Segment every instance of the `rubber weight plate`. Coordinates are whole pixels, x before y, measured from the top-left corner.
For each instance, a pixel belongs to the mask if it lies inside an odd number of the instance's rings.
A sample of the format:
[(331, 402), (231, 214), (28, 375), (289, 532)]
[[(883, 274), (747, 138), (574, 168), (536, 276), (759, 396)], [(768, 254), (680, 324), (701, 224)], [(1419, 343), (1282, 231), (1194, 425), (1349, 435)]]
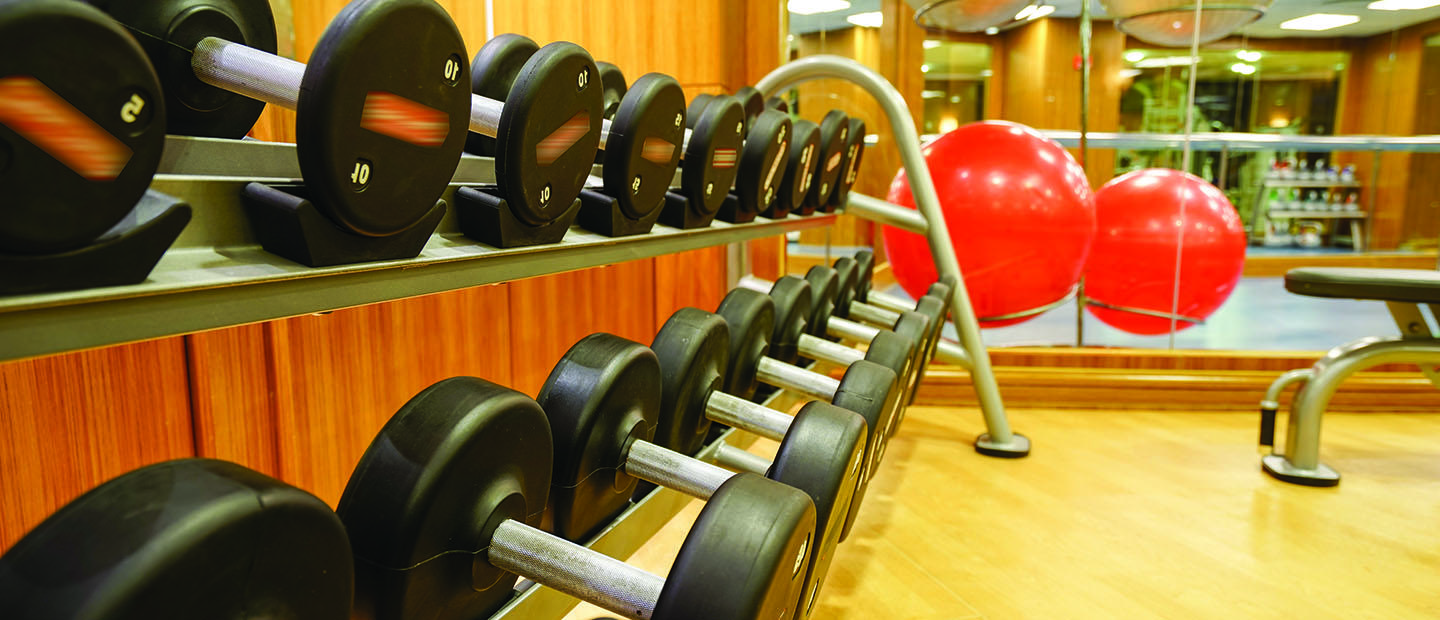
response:
[(790, 111), (790, 105), (786, 100), (779, 97), (768, 97), (765, 102), (766, 107), (770, 109), (774, 109), (788, 114)]
[(833, 315), (848, 319), (850, 306), (854, 299), (855, 289), (858, 278), (858, 266), (855, 260), (849, 257), (841, 257), (834, 262), (834, 269), (837, 275), (837, 294)]
[(0, 207), (0, 253), (47, 253), (65, 251), (85, 245), (117, 224), (134, 206), (149, 185), (158, 166), (165, 136), (165, 104), (157, 77), (136, 41), (101, 11), (83, 4), (36, 1), (0, 2), (0, 185), (5, 191)]
[(805, 333), (808, 319), (812, 311), (812, 297), (809, 284), (804, 279), (794, 276), (784, 276), (775, 282), (768, 293), (775, 307), (775, 322), (771, 337), (768, 355), (780, 361), (795, 364), (799, 358), (798, 345), (801, 334)]
[(628, 90), (611, 125), (607, 140), (604, 179), (605, 192), (618, 201), (621, 211), (628, 217), (639, 220), (660, 208), (680, 160), (685, 128), (685, 103), (682, 89), (673, 78), (659, 73), (650, 73), (640, 77)]
[(859, 167), (865, 151), (866, 126), (862, 120), (853, 117), (848, 120), (849, 126), (846, 151), (842, 171), (837, 180), (835, 191), (831, 200), (831, 206), (841, 208), (847, 203), (849, 194), (858, 176)]
[(662, 385), (659, 411), (653, 442), (660, 446), (688, 455), (694, 454), (703, 446), (712, 422), (705, 415), (705, 403), (712, 392), (722, 388), (728, 363), (729, 335), (726, 322), (717, 315), (694, 308), (682, 308), (668, 319), (651, 345), (660, 366)]
[[(214, 37), (274, 54), (277, 50), (276, 28), (270, 4), (265, 0), (91, 0), (134, 33), (159, 74), (164, 90), (167, 130), (173, 134), (239, 139), (248, 133), (264, 110), (265, 103), (206, 84), (196, 76), (192, 67), (192, 51), (202, 38)], [(103, 61), (104, 53), (86, 44), (84, 63), (63, 65), (69, 70)]]
[(711, 102), (717, 99), (728, 99), (728, 97), (718, 97), (710, 94), (702, 93), (695, 96), (688, 105), (686, 113), (687, 127), (693, 130), (703, 112)]
[(821, 265), (817, 265), (808, 270), (805, 278), (811, 287), (813, 301), (812, 306), (812, 313), (809, 323), (809, 333), (814, 336), (828, 339), (827, 327), (834, 308), (838, 292), (838, 276), (834, 269)]
[(8, 618), (242, 618), (257, 617), (347, 620), (350, 616), (354, 564), (343, 525), (324, 502), (305, 492), (233, 463), (204, 459), (187, 459), (150, 465), (115, 478), (69, 503), (32, 530), (0, 559), (0, 602)]
[[(541, 49), (534, 41), (522, 35), (508, 33), (498, 35), (485, 43), (473, 58), (471, 65), (471, 87), (473, 94), (499, 101), (505, 101), (509, 95), (516, 79), (525, 65)], [(495, 139), (478, 133), (469, 133), (467, 139), (466, 151), (481, 156), (492, 157), (496, 155)]]
[(826, 403), (813, 401), (806, 404), (795, 416), (789, 430), (780, 445), (767, 477), (805, 492), (811, 498), (816, 510), (815, 546), (806, 570), (806, 592), (802, 595), (799, 619), (811, 614), (819, 591), (827, 574), (858, 484), (868, 432), (864, 419), (852, 412)]
[(599, 144), (602, 120), (603, 93), (598, 84), (592, 84), (599, 71), (590, 55), (578, 46), (565, 41), (545, 45), (526, 62), (506, 98), (496, 139), (497, 156), (495, 162), (497, 184), (517, 217), (533, 225), (549, 224), (569, 209), (580, 193), (591, 170)]
[(337, 511), (346, 528), (357, 561), (355, 617), (377, 620), (465, 620), (488, 617), (511, 599), (516, 577), (491, 566), (484, 551), (495, 528), (506, 518), (537, 527), (543, 515), (552, 465), (552, 443), (544, 413), (533, 400), (511, 389), (469, 376), (440, 380), (411, 399), (386, 424), (364, 453), (340, 500)]
[(853, 255), (856, 264), (857, 272), (853, 300), (866, 304), (873, 282), (874, 268), (874, 253), (869, 250), (860, 250)]
[(917, 352), (923, 350), (924, 341), (917, 344), (904, 336), (893, 332), (881, 330), (867, 347), (865, 359), (891, 369), (897, 377), (897, 384), (901, 386), (911, 386), (912, 374), (917, 367)]
[(656, 355), (647, 347), (611, 334), (591, 334), (572, 347), (555, 366), (536, 398), (548, 416), (554, 437), (555, 463), (551, 497), (555, 534), (570, 540), (585, 540), (627, 507), (638, 480), (623, 470), (624, 452), (633, 440), (651, 440), (654, 434), (661, 402), (661, 375)]
[(804, 492), (753, 474), (739, 474), (726, 481), (706, 503), (689, 532), (671, 568), (651, 618), (655, 620), (753, 620), (757, 618), (793, 618), (805, 584), (805, 571), (811, 550), (816, 521), (815, 508)]
[(768, 295), (751, 290), (737, 288), (728, 293), (716, 311), (726, 322), (729, 332), (729, 362), (723, 391), (741, 398), (749, 399), (753, 397), (758, 387), (757, 371), (759, 360), (766, 355), (775, 319), (775, 308)]
[(718, 211), (734, 183), (738, 168), (738, 157), (744, 141), (742, 108), (730, 98), (715, 99), (712, 105), (705, 106), (686, 146), (685, 163), (681, 172), (681, 192), (688, 197), (691, 209), (698, 215), (707, 216)]
[(756, 89), (750, 86), (743, 86), (734, 93), (733, 97), (741, 104), (744, 109), (747, 121), (747, 128), (766, 110), (765, 101), (763, 95)]
[(778, 215), (782, 208), (787, 213), (803, 206), (805, 196), (814, 178), (819, 148), (819, 130), (815, 123), (803, 120), (793, 122), (793, 137), (784, 174), (782, 179), (775, 211)]
[(866, 445), (866, 461), (862, 468), (862, 476), (841, 534), (843, 541), (852, 528), (872, 475), (878, 468), (884, 454), (885, 442), (889, 435), (888, 426), (900, 406), (899, 390), (896, 375), (891, 370), (873, 362), (862, 360), (852, 364), (841, 380), (840, 387), (831, 404), (853, 411), (865, 419), (870, 430)]
[(933, 358), (940, 334), (939, 330), (935, 329), (937, 322), (943, 330), (943, 321), (946, 305), (943, 297), (932, 295), (927, 295), (917, 302), (916, 312), (925, 318), (927, 330), (922, 341), (924, 347), (918, 359), (920, 371), (915, 378), (912, 387), (918, 386), (919, 376)]
[(838, 110), (831, 110), (820, 122), (820, 142), (821, 148), (816, 179), (806, 197), (806, 204), (823, 212), (830, 212), (834, 210), (830, 203), (831, 195), (841, 171), (843, 158), (847, 144), (848, 128), (848, 117)]
[(618, 66), (607, 62), (597, 62), (598, 73), (601, 81), (603, 98), (603, 117), (608, 118), (613, 118), (617, 111), (621, 102), (627, 91), (627, 80)]
[(463, 41), (446, 11), (430, 0), (358, 0), (346, 6), (323, 33), (303, 77), (297, 108), (297, 155), (309, 198), (331, 218), (359, 234), (381, 237), (404, 230), (433, 208), (452, 178), (465, 143), (469, 121), (470, 93), (463, 79), (469, 74)]
[(765, 211), (778, 195), (779, 187), (784, 175), (792, 130), (791, 121), (785, 114), (772, 110), (764, 110), (750, 125), (741, 155), (735, 190), (744, 208), (758, 212)]

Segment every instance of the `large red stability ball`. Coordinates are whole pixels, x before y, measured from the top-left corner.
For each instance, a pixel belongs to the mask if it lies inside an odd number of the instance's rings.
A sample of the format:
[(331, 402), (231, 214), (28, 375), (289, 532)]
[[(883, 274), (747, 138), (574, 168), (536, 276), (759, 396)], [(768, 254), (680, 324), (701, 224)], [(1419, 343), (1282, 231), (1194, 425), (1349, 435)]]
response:
[[(1098, 232), (1086, 270), (1086, 296), (1111, 305), (1169, 313), (1174, 295), (1177, 249), (1183, 228), (1183, 248), (1180, 254), (1180, 291), (1176, 314), (1201, 320), (1211, 315), (1232, 293), (1242, 273), (1246, 244), (1242, 222), (1235, 208), (1220, 190), (1197, 176), (1171, 169), (1148, 169), (1128, 173), (1112, 180), (1096, 192)], [(1087, 309), (1104, 323), (1131, 333), (1149, 335), (1168, 333), (1171, 320), (1089, 305)], [(1176, 320), (1177, 329), (1189, 328), (1194, 323)]]
[[(1061, 146), (1023, 125), (998, 120), (965, 125), (939, 138), (923, 149), (976, 314), (982, 319), (1038, 308), (1064, 298), (1080, 278), (1095, 230), (1094, 198), (1082, 167)], [(925, 237), (888, 226), (883, 230), (886, 252), (898, 283), (917, 299), (938, 276)], [(888, 201), (914, 208), (910, 185), (902, 168), (893, 181), (888, 192)], [(1030, 318), (982, 322), (983, 327), (996, 327), (1021, 322)]]

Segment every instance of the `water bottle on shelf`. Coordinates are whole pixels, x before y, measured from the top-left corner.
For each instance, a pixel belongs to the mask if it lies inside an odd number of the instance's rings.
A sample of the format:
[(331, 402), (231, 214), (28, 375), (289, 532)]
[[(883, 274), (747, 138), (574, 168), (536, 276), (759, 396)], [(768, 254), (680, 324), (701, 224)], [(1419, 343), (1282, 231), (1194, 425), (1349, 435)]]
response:
[(1353, 183), (1356, 181), (1354, 165), (1346, 165), (1339, 171), (1339, 181), (1345, 183)]
[(1342, 193), (1338, 191), (1333, 191), (1327, 190), (1326, 195), (1326, 202), (1327, 210), (1331, 212), (1338, 212), (1344, 210), (1344, 205), (1342, 201)]
[(1360, 212), (1359, 195), (1359, 191), (1350, 191), (1344, 204), (1344, 210), (1350, 212)]
[(1296, 177), (1297, 162), (1293, 157), (1288, 159), (1280, 171), (1280, 178), (1286, 180), (1294, 180)]

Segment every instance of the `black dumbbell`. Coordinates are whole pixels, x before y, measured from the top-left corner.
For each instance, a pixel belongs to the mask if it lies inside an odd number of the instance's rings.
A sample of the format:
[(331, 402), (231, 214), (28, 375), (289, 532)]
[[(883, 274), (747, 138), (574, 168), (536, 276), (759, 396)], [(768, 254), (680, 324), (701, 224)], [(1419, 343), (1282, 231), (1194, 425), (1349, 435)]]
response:
[[(843, 316), (848, 319), (883, 327), (893, 326), (905, 312), (914, 311), (926, 315), (931, 323), (925, 346), (920, 350), (918, 369), (910, 389), (910, 402), (913, 402), (919, 381), (933, 358), (940, 342), (947, 319), (956, 279), (952, 276), (946, 276), (930, 286), (925, 295), (911, 305), (904, 300), (891, 298), (877, 292), (874, 297), (877, 302), (884, 300), (890, 301), (889, 308), (869, 302), (874, 260), (873, 253), (866, 249), (856, 253), (853, 260), (843, 257), (835, 262), (837, 286), (853, 281), (848, 302), (837, 301), (837, 314), (842, 305), (847, 311)], [(837, 300), (844, 296), (844, 292), (837, 292)]]
[(621, 101), (626, 93), (628, 86), (628, 82), (619, 67), (611, 63), (605, 62), (597, 62), (604, 100), (603, 117), (609, 119), (613, 118), (618, 110)]
[(805, 210), (816, 210), (827, 213), (835, 212), (837, 206), (831, 203), (838, 182), (844, 169), (844, 159), (849, 145), (850, 125), (848, 116), (838, 110), (830, 110), (819, 124), (819, 138), (820, 150), (817, 165), (816, 177), (805, 197), (804, 206)]
[(754, 217), (770, 210), (772, 204), (780, 198), (782, 183), (786, 175), (794, 128), (788, 116), (777, 111), (761, 109), (752, 116), (744, 98), (734, 95), (717, 95), (701, 94), (692, 99), (687, 112), (694, 123), (699, 121), (699, 115), (709, 112), (717, 105), (740, 107), (744, 121), (745, 139), (739, 155), (731, 201), (724, 202), (718, 212), (719, 219), (733, 223), (753, 222)]
[(351, 616), (355, 565), (344, 525), (323, 501), (299, 489), (236, 464), (208, 459), (184, 459), (150, 465), (114, 478), (70, 502), (24, 536), (0, 560), (0, 606), (10, 618), (245, 618), (257, 616), (319, 620), (348, 620)]
[[(883, 333), (892, 332), (900, 336), (908, 343), (915, 343), (903, 371), (898, 374), (902, 390), (910, 392), (923, 364), (921, 356), (928, 345), (933, 323), (925, 312), (914, 311), (900, 314), (894, 322), (882, 330), (834, 315), (838, 306), (836, 301), (841, 291), (848, 290), (837, 270), (822, 266), (815, 266), (810, 269), (805, 279), (810, 288), (810, 303), (806, 307), (788, 306), (792, 313), (800, 316), (782, 316), (784, 329), (777, 329), (772, 347), (778, 345), (777, 350), (787, 355), (799, 347), (801, 330), (808, 330), (809, 335), (818, 339), (835, 338), (870, 345)], [(778, 284), (750, 276), (744, 276), (739, 283), (740, 288), (769, 293), (786, 298), (795, 297), (793, 292), (775, 289)], [(838, 346), (827, 348), (835, 352), (830, 356), (842, 355), (853, 356), (859, 353), (843, 354)], [(927, 302), (923, 310), (932, 311), (933, 302)], [(809, 346), (817, 352), (824, 345), (814, 344)], [(823, 359), (811, 355), (806, 358)], [(807, 307), (809, 315), (803, 315)], [(888, 353), (888, 347), (881, 351)]]
[[(775, 319), (775, 305), (766, 294), (741, 288), (730, 291), (716, 311), (726, 322), (730, 335), (730, 353), (723, 391), (745, 399), (753, 399), (761, 383), (784, 389), (854, 411), (864, 418), (870, 431), (865, 447), (866, 459), (865, 472), (874, 473), (883, 455), (884, 445), (880, 439), (900, 402), (900, 385), (895, 373), (884, 366), (863, 360), (850, 364), (840, 380), (768, 357), (767, 353)], [(844, 534), (852, 527), (855, 514), (853, 508), (848, 518)], [(862, 472), (862, 485), (866, 480), (866, 474)]]
[(834, 189), (829, 200), (832, 209), (844, 207), (853, 186), (858, 177), (859, 168), (865, 149), (866, 126), (864, 122), (858, 118), (850, 117), (848, 121), (848, 126), (845, 153), (840, 167), (841, 171), (837, 177)]
[[(519, 392), (476, 378), (462, 377), (443, 380), (415, 396), (389, 421), (364, 454), (339, 503), (338, 512), (348, 532), (356, 560), (357, 616), (379, 620), (469, 620), (490, 616), (512, 598), (517, 575), (634, 619), (685, 619), (701, 617), (740, 620), (792, 617), (801, 591), (815, 523), (814, 506), (803, 492), (752, 474), (733, 475), (716, 488), (694, 524), (665, 579), (538, 529), (550, 490), (565, 491), (567, 482), (551, 479), (555, 460), (602, 456), (620, 447), (569, 454), (559, 452), (542, 406)], [(592, 489), (614, 494), (619, 472), (597, 472)], [(597, 446), (626, 439), (596, 435)]]
[[(662, 371), (657, 355), (645, 346), (610, 334), (594, 334), (579, 341), (559, 360), (536, 398), (548, 416), (554, 436), (556, 455), (551, 501), (555, 534), (572, 541), (587, 538), (627, 508), (641, 480), (707, 500), (734, 473), (652, 441), (658, 428), (677, 426), (676, 416), (691, 417), (698, 412), (676, 407), (662, 408)], [(819, 403), (802, 417), (792, 418), (765, 408), (738, 408), (722, 396), (715, 400), (724, 410), (774, 429), (784, 419), (788, 433), (774, 465), (765, 472), (765, 477), (800, 490), (816, 502), (816, 537), (806, 569), (805, 591), (813, 593), (823, 572), (812, 571), (826, 531), (838, 531), (849, 511), (863, 457), (867, 429), (862, 419), (851, 411)]]
[(808, 194), (818, 168), (819, 150), (819, 127), (815, 123), (805, 120), (795, 120), (793, 124), (793, 137), (784, 174), (776, 200), (760, 214), (773, 219), (783, 218), (794, 212), (800, 215), (813, 215), (813, 209), (803, 210), (805, 196)]
[(143, 50), (131, 36), (100, 11), (82, 3), (61, 3), (36, 0), (7, 2), (0, 6), (0, 137), (0, 186), (5, 188), (4, 206), (0, 210), (0, 254), (52, 254), (86, 246), (127, 217), (150, 185), (160, 161), (166, 129), (164, 101), (159, 81)]
[(793, 416), (721, 391), (729, 355), (729, 328), (720, 316), (694, 308), (682, 308), (668, 319), (651, 345), (659, 364), (662, 380), (660, 407), (653, 438), (655, 444), (686, 455), (700, 450), (714, 421), (781, 442), (774, 461), (757, 463), (754, 471), (807, 492), (817, 509), (816, 545), (809, 569), (801, 617), (809, 616), (850, 513), (857, 512), (867, 473), (864, 469), (868, 426), (859, 414), (817, 400), (806, 404)]
[[(247, 132), (266, 102), (296, 110), (297, 153), (308, 199), (340, 226), (360, 236), (386, 236), (407, 229), (432, 210), (447, 187), (461, 154), (470, 120), (471, 99), (465, 84), (464, 44), (455, 25), (441, 7), (425, 0), (357, 0), (346, 6), (321, 36), (308, 65), (275, 55), (274, 20), (266, 0), (179, 0), (171, 2), (112, 0), (102, 4), (106, 11), (137, 35), (156, 66), (166, 93), (170, 132), (236, 138)], [(493, 102), (497, 117), (488, 131), (497, 131), (500, 102)]]

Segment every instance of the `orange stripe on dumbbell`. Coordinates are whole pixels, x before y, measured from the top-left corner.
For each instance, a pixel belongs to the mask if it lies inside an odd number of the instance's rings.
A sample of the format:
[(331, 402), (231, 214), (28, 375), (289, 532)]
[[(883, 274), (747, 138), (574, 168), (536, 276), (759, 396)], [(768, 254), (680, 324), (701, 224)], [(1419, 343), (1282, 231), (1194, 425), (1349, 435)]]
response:
[(547, 166), (553, 163), (589, 132), (591, 123), (589, 115), (586, 111), (581, 111), (567, 121), (537, 144), (537, 164)]
[(441, 111), (391, 93), (374, 91), (367, 94), (361, 118), (361, 127), (370, 131), (391, 137), (415, 145), (430, 148), (442, 146), (448, 136), (449, 123), (448, 115)]
[(85, 179), (92, 181), (112, 181), (118, 177), (132, 156), (132, 150), (36, 79), (28, 76), (12, 76), (0, 79), (0, 123), (7, 126)]
[(641, 154), (642, 158), (653, 163), (664, 165), (669, 163), (675, 150), (675, 145), (671, 142), (659, 138), (649, 137), (644, 140)]
[(714, 155), (713, 168), (729, 168), (734, 166), (738, 158), (738, 153), (736, 149), (726, 148), (716, 149)]

